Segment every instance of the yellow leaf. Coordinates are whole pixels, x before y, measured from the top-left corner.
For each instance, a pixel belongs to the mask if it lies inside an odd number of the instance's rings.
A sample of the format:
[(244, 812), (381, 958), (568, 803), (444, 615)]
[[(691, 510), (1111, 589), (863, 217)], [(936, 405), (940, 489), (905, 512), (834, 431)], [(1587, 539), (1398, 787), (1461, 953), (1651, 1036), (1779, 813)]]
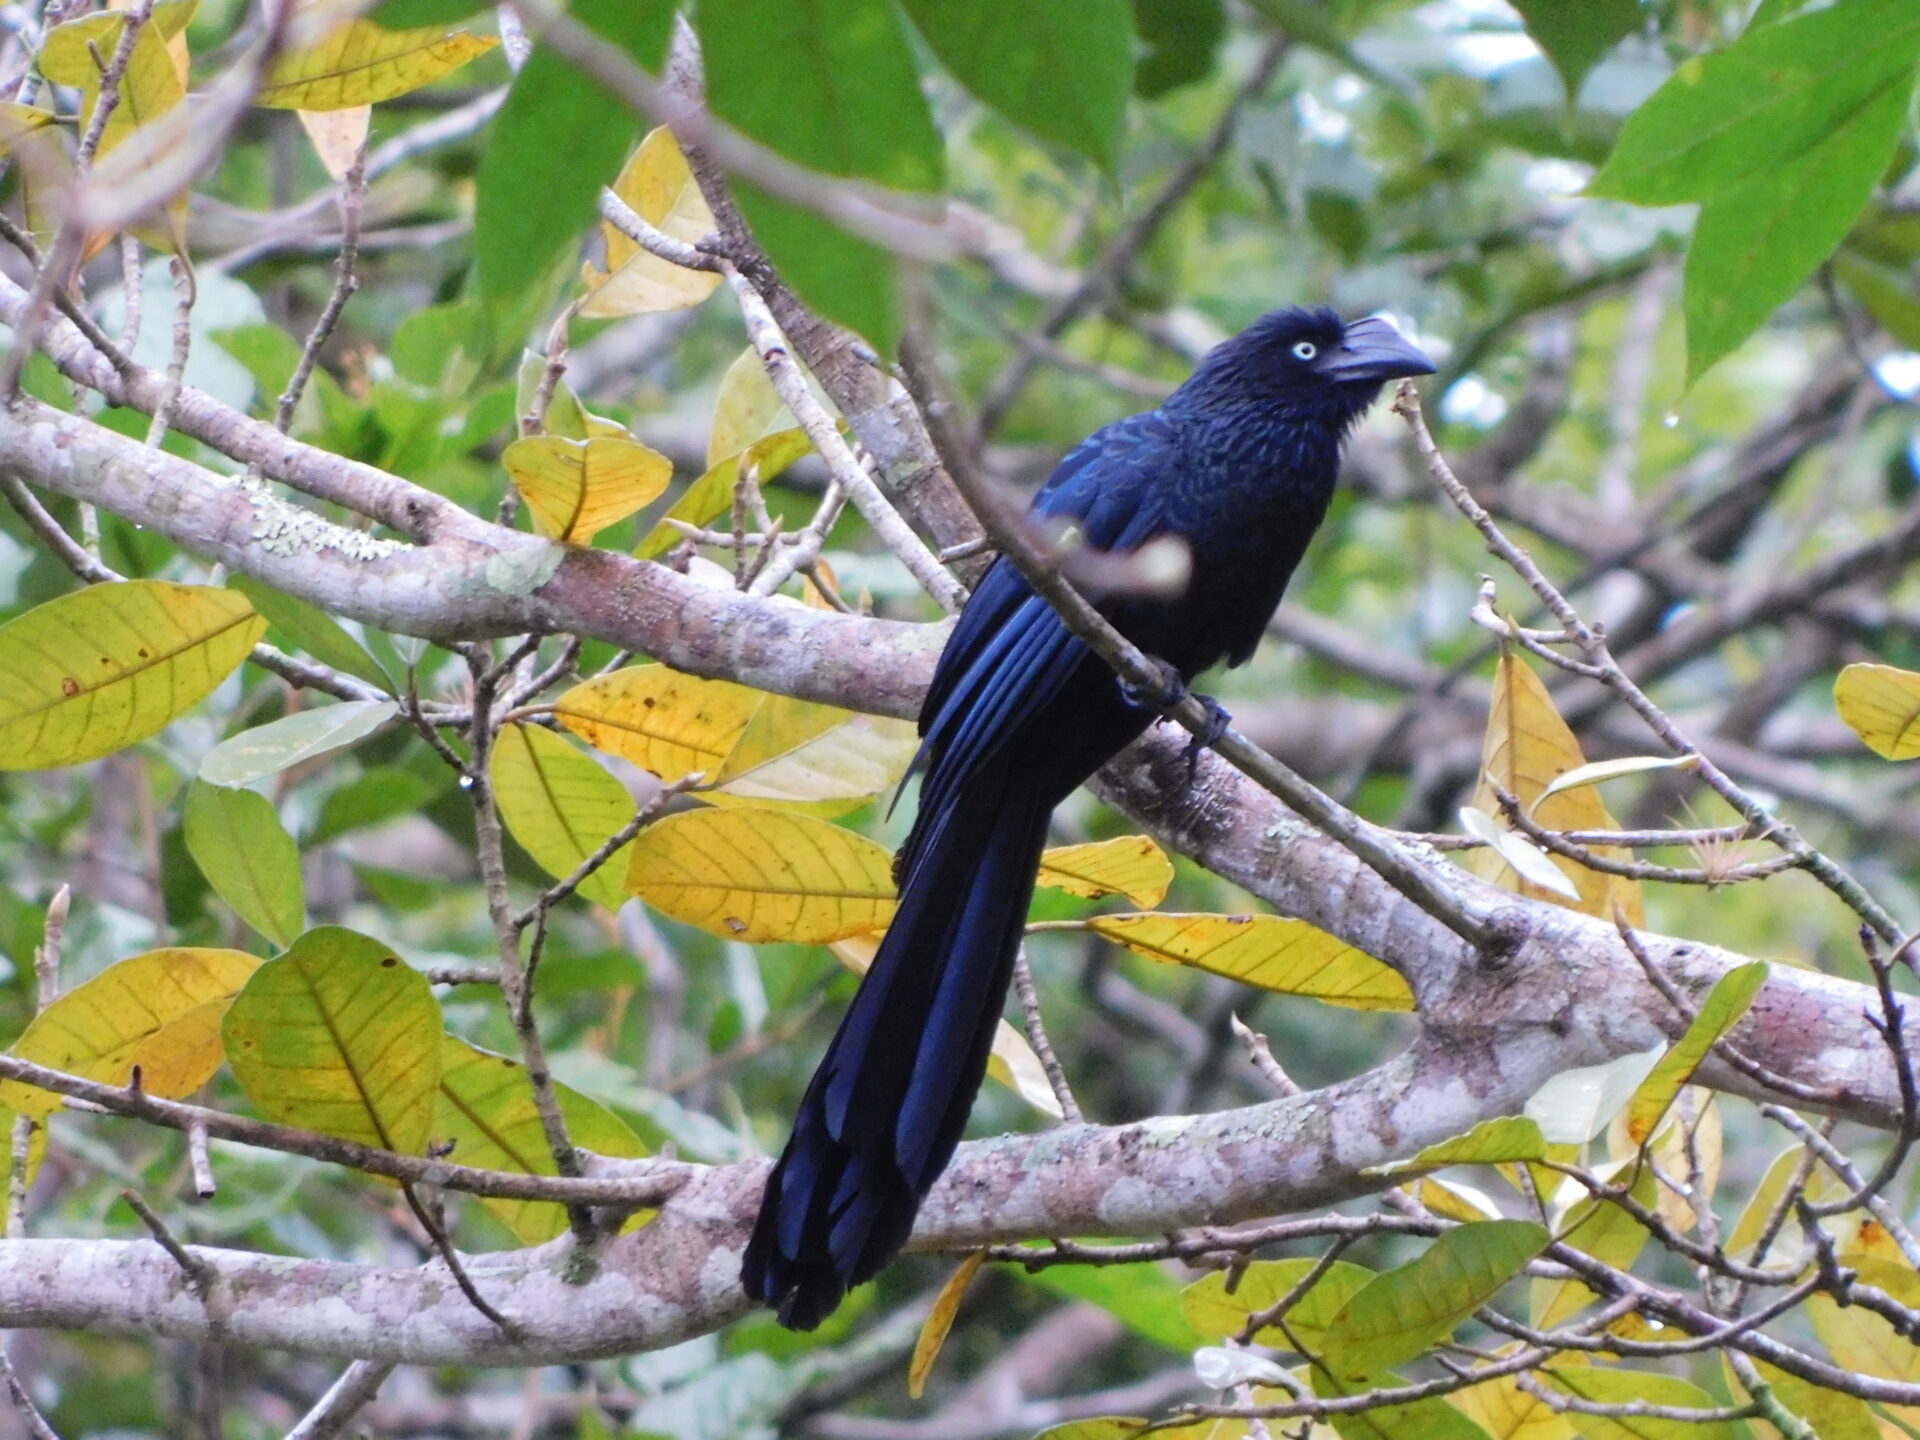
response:
[[(1039, 1058), (1022, 1032), (1001, 1018), (997, 1024), (987, 1066), (988, 1075), (1055, 1120), (1064, 1118), (1061, 1107)], [(881, 937), (880, 933), (869, 933), (831, 942), (829, 948), (838, 960), (858, 974), (864, 975), (871, 966)]]
[[(554, 1175), (557, 1171), (525, 1070), (518, 1060), (477, 1048), (450, 1034), (441, 1038), (441, 1076), (433, 1127), (435, 1140), (454, 1144), (449, 1158), (464, 1165), (523, 1174)], [(556, 1082), (554, 1089), (571, 1139), (576, 1145), (598, 1155), (628, 1159), (645, 1157), (649, 1151), (623, 1120), (598, 1102)], [(522, 1245), (541, 1244), (567, 1230), (566, 1208), (552, 1202), (482, 1198), (479, 1203), (497, 1217)]]
[[(141, 29), (119, 83), (117, 101), (102, 130), (96, 157), (105, 157), (138, 129), (158, 119), (185, 100), (185, 87), (168, 48), (169, 35), (158, 7), (151, 22)], [(82, 133), (91, 125), (105, 67), (111, 63), (125, 29), (123, 16), (110, 12), (70, 21), (49, 32), (40, 59), (42, 71), (51, 81), (80, 88), (83, 96)], [(183, 25), (192, 8), (178, 5), (167, 10), (165, 20)]]
[[(1746, 1263), (1764, 1263), (1772, 1269), (1803, 1260), (1809, 1254), (1802, 1233), (1790, 1209), (1776, 1229), (1763, 1261), (1753, 1253), (1785, 1191), (1807, 1153), (1804, 1147), (1795, 1143), (1777, 1156), (1760, 1179), (1724, 1243), (1728, 1254)], [(1821, 1204), (1847, 1194), (1847, 1188), (1823, 1163), (1815, 1163), (1807, 1180), (1805, 1194), (1810, 1203)]]
[(1409, 1188), (1415, 1199), (1433, 1214), (1465, 1223), (1500, 1217), (1501, 1212), (1491, 1198), (1470, 1186), (1442, 1180), (1434, 1176), (1424, 1176), (1413, 1182)]
[(1152, 838), (1138, 834), (1087, 844), (1049, 848), (1043, 855), (1037, 884), (1083, 898), (1093, 899), (1118, 893), (1143, 910), (1159, 905), (1171, 883), (1173, 871), (1172, 862)]
[(756, 350), (748, 346), (723, 374), (718, 390), (707, 455), (709, 470), (728, 457), (735, 456), (770, 438), (798, 428), (798, 422), (775, 389)]
[[(1841, 1307), (1831, 1296), (1816, 1293), (1806, 1302), (1814, 1331), (1841, 1367), (1875, 1377), (1907, 1383), (1920, 1382), (1920, 1348), (1898, 1333), (1886, 1319), (1860, 1305)], [(1866, 1255), (1844, 1257), (1850, 1268), (1858, 1269), (1860, 1282), (1883, 1290), (1901, 1305), (1920, 1308), (1920, 1277), (1907, 1265)]]
[(698, 770), (715, 776), (764, 699), (765, 693), (730, 682), (689, 676), (657, 664), (628, 667), (581, 683), (555, 701), (554, 712), (564, 725), (599, 750), (626, 759), (668, 782)]
[(430, 1133), (441, 1073), (442, 1018), (426, 977), (377, 940), (336, 926), (310, 930), (283, 954), (260, 967), (228, 1008), (222, 1029), (228, 1061), (245, 1094), (266, 1119), (406, 1154), (420, 1154)]
[(1835, 684), (1835, 701), (1840, 716), (1876, 754), (1895, 761), (1920, 757), (1920, 673), (1878, 664), (1850, 664), (1842, 670)]
[(319, 43), (280, 56), (254, 102), (263, 107), (315, 111), (341, 110), (385, 101), (427, 85), (492, 49), (499, 40), (433, 26), (393, 31), (365, 20), (353, 20), (336, 29)]
[[(668, 518), (704, 528), (731, 511), (741, 464), (748, 456), (743, 452), (722, 459), (688, 487), (667, 513)], [(804, 430), (794, 429), (779, 432), (753, 445), (751, 453), (759, 480), (770, 479), (812, 449)], [(684, 540), (684, 536), (662, 520), (634, 551), (640, 559), (656, 558)]]
[(1368, 1010), (1413, 1010), (1412, 994), (1399, 974), (1356, 948), (1300, 920), (1269, 916), (1149, 913), (1093, 916), (1086, 924), (1097, 933), (1153, 959), (1198, 968), (1278, 993), (1302, 995), (1345, 1007)]
[[(719, 273), (684, 269), (648, 253), (616, 227), (602, 223), (607, 263), (604, 272), (588, 261), (582, 277), (591, 293), (579, 312), (586, 318), (603, 318), (686, 308), (703, 302), (722, 281)], [(714, 232), (717, 226), (672, 132), (664, 126), (651, 131), (629, 159), (613, 187), (616, 194), (651, 225), (671, 237), (693, 244)]]
[(23, 770), (75, 764), (117, 751), (152, 735), (199, 702), (244, 660), (267, 626), (243, 594), (223, 587), (184, 586), (147, 579), (95, 586), (48, 601), (0, 627), (0, 770)]
[[(142, 1088), (161, 1097), (178, 1098), (196, 1091), (221, 1065), (220, 1019), (232, 998), (261, 964), (255, 957), (236, 950), (180, 947), (156, 950), (116, 963), (92, 979), (63, 994), (31, 1022), (9, 1053), (28, 1061), (107, 1084), (127, 1084), (133, 1067), (140, 1066)], [(60, 1107), (60, 1096), (17, 1082), (0, 1082), (0, 1107), (41, 1118)]]
[(835, 707), (769, 694), (764, 698), (733, 745), (714, 781), (716, 791), (700, 796), (711, 801), (722, 795), (753, 803), (815, 804), (832, 801), (843, 810), (891, 787), (904, 774), (919, 744), (912, 722), (857, 714)]
[(927, 1378), (949, 1333), (965, 1295), (987, 1256), (983, 1249), (968, 1254), (942, 1288), (919, 1334), (909, 1368), (908, 1391), (910, 1398), (919, 1399), (923, 1394)]
[(0, 151), (10, 151), (22, 140), (56, 125), (58, 119), (52, 111), (10, 102), (0, 103)]
[(336, 182), (344, 179), (351, 170), (368, 136), (372, 106), (362, 105), (345, 109), (326, 111), (299, 110), (298, 116), (327, 172)]
[[(1506, 789), (1542, 828), (1555, 831), (1614, 829), (1618, 827), (1595, 788), (1581, 787), (1542, 797), (1556, 778), (1587, 764), (1575, 738), (1557, 712), (1546, 689), (1532, 669), (1518, 656), (1505, 652), (1498, 665), (1482, 760), (1481, 777), (1472, 806), (1492, 816), (1501, 814), (1494, 786)], [(1499, 855), (1488, 849), (1470, 853), (1465, 866), (1473, 873), (1522, 894), (1608, 918), (1617, 903), (1632, 925), (1644, 923), (1644, 907), (1639, 882), (1594, 871), (1570, 859), (1554, 855), (1551, 859), (1581, 893), (1578, 905), (1521, 879)], [(1632, 852), (1618, 847), (1594, 847), (1596, 858), (1630, 861)]]
[(631, 515), (662, 494), (673, 472), (668, 458), (630, 439), (598, 437), (577, 441), (546, 435), (515, 440), (503, 452), (502, 461), (526, 501), (542, 534), (570, 544), (588, 544), (599, 531)]
[[(610, 836), (634, 819), (637, 807), (624, 786), (601, 766), (557, 734), (535, 726), (512, 724), (502, 728), (494, 748), (490, 771), (499, 810), (515, 840), (556, 880), (567, 877)], [(626, 900), (622, 881), (627, 869), (630, 844), (617, 851), (579, 886), (579, 894), (615, 910)]]
[[(1448, 1397), (1451, 1404), (1486, 1431), (1491, 1440), (1574, 1440), (1576, 1432), (1566, 1417), (1554, 1411), (1548, 1403), (1521, 1389), (1514, 1375), (1493, 1378), (1465, 1388)], [(1515, 1344), (1495, 1352), (1495, 1359), (1504, 1358), (1519, 1348)]]
[(889, 852), (868, 839), (813, 817), (766, 809), (698, 810), (667, 817), (648, 828), (633, 842), (627, 890), (669, 916), (730, 940), (822, 944), (884, 927), (896, 907)]

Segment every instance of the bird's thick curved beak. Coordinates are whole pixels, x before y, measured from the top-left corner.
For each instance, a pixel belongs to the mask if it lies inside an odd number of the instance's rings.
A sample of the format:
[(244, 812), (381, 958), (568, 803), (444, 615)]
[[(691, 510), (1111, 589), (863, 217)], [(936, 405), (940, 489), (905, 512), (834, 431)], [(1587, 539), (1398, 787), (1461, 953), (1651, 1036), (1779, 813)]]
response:
[(1345, 326), (1341, 345), (1323, 356), (1317, 368), (1328, 377), (1345, 382), (1379, 382), (1404, 377), (1434, 373), (1437, 367), (1424, 352), (1405, 338), (1387, 319), (1375, 316), (1359, 320)]

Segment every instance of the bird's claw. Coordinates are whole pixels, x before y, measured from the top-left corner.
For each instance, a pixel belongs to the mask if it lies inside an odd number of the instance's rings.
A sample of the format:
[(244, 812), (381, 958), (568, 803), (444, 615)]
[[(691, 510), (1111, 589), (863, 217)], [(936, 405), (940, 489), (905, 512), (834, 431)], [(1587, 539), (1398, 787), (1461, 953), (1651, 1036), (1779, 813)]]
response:
[(1123, 697), (1130, 706), (1165, 716), (1190, 696), (1206, 710), (1206, 721), (1191, 737), (1182, 757), (1187, 763), (1190, 782), (1195, 778), (1200, 754), (1225, 735), (1231, 724), (1231, 715), (1214, 697), (1190, 692), (1176, 669), (1162, 658), (1148, 656), (1159, 672), (1159, 681), (1150, 685), (1121, 684)]
[(1182, 756), (1187, 764), (1190, 785), (1197, 777), (1197, 767), (1201, 754), (1225, 735), (1231, 726), (1231, 715), (1217, 699), (1209, 695), (1195, 694), (1191, 696), (1206, 710), (1206, 720), (1200, 729), (1192, 734)]

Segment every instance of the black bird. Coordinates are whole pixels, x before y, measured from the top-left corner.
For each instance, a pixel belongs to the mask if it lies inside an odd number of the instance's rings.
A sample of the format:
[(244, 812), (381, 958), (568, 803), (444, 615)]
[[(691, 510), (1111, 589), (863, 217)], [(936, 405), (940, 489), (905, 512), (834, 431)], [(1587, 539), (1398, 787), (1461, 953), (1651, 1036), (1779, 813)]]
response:
[[(787, 1148), (770, 1177), (743, 1263), (743, 1286), (792, 1329), (812, 1329), (905, 1244), (922, 1198), (952, 1157), (980, 1082), (1011, 977), (1052, 809), (1152, 722), (1168, 699), (1130, 693), (1003, 557), (986, 573), (944, 649), (920, 715), (922, 788), (917, 818), (895, 862), (901, 902), (882, 944), (804, 1097)], [(1029, 513), (1038, 524), (1075, 524), (1089, 547), (1122, 554), (1164, 535), (1186, 542), (1191, 576), (1178, 595), (1089, 595), (1120, 632), (1187, 682), (1222, 660), (1236, 666), (1250, 658), (1330, 500), (1346, 434), (1389, 379), (1433, 372), (1432, 362), (1381, 318), (1345, 325), (1328, 309), (1289, 308), (1269, 313), (1207, 355), (1192, 377), (1158, 408), (1102, 428), (1068, 455), (1037, 495)]]

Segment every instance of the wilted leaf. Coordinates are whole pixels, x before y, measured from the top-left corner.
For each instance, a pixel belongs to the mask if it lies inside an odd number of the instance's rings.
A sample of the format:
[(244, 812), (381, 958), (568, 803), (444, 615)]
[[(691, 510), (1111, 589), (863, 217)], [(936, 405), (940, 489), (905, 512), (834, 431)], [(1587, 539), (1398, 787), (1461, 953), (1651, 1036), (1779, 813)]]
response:
[(842, 810), (892, 787), (904, 773), (919, 745), (912, 722), (864, 715), (813, 702), (769, 694), (764, 697), (729, 751), (703, 800), (723, 796), (757, 804), (829, 805)]
[(1161, 903), (1173, 878), (1173, 864), (1151, 836), (1137, 835), (1084, 844), (1049, 848), (1042, 857), (1037, 884), (1083, 898), (1093, 899), (1118, 894), (1145, 911)]
[[(1678, 1378), (1648, 1370), (1625, 1370), (1581, 1365), (1556, 1367), (1543, 1372), (1546, 1379), (1560, 1389), (1593, 1403), (1618, 1405), (1643, 1404), (1684, 1410), (1713, 1411), (1723, 1407), (1707, 1392)], [(1583, 1413), (1578, 1416), (1580, 1431), (1588, 1440), (1739, 1440), (1741, 1431), (1733, 1422), (1721, 1420), (1704, 1421), (1645, 1417), (1625, 1419)]]
[(764, 692), (730, 682), (692, 677), (658, 664), (628, 667), (584, 682), (562, 695), (554, 704), (555, 716), (569, 729), (600, 751), (622, 757), (669, 782), (698, 770), (714, 777), (766, 697)]
[(1595, 1137), (1630, 1098), (1666, 1052), (1665, 1046), (1655, 1046), (1643, 1052), (1630, 1053), (1600, 1065), (1571, 1069), (1551, 1078), (1527, 1101), (1523, 1113), (1537, 1123), (1542, 1136), (1551, 1144), (1583, 1145)]
[[(500, 812), (515, 840), (556, 880), (567, 877), (610, 836), (634, 819), (637, 807), (624, 786), (606, 769), (558, 735), (536, 726), (511, 723), (500, 730), (492, 755), (491, 778)], [(630, 842), (579, 885), (580, 894), (614, 910), (627, 899), (623, 883), (630, 857)]]
[[(527, 1174), (553, 1175), (557, 1172), (524, 1067), (519, 1061), (480, 1049), (452, 1035), (441, 1036), (441, 1072), (432, 1132), (436, 1140), (454, 1142), (448, 1158), (462, 1165)], [(554, 1088), (572, 1142), (591, 1153), (618, 1158), (643, 1158), (649, 1151), (625, 1122), (600, 1103), (556, 1082)], [(523, 1245), (541, 1244), (567, 1230), (566, 1208), (550, 1202), (481, 1198), (480, 1203), (497, 1217)]]
[(783, 811), (740, 809), (694, 811), (664, 818), (644, 831), (633, 843), (626, 889), (669, 916), (722, 937), (754, 943), (777, 941), (818, 945), (884, 928), (896, 905), (889, 852), (870, 840), (824, 821)]
[(1418, 1356), (1489, 1300), (1547, 1245), (1551, 1237), (1543, 1227), (1527, 1221), (1493, 1220), (1461, 1226), (1441, 1234), (1420, 1258), (1377, 1276), (1348, 1300), (1323, 1337), (1327, 1362), (1352, 1379), (1360, 1379)]
[(1460, 808), (1458, 815), (1464, 830), (1487, 845), (1495, 859), (1516, 874), (1520, 881), (1576, 904), (1581, 899), (1579, 890), (1558, 867), (1554, 858), (1528, 838), (1508, 828), (1491, 814), (1473, 806)]
[(150, 736), (198, 703), (244, 660), (267, 626), (244, 596), (219, 587), (183, 586), (148, 579), (95, 586), (51, 600), (0, 626), (0, 770), (23, 770), (74, 764), (104, 756)]
[(1497, 1117), (1481, 1123), (1467, 1134), (1430, 1145), (1408, 1160), (1375, 1168), (1368, 1172), (1384, 1174), (1409, 1169), (1468, 1164), (1492, 1164), (1545, 1159), (1547, 1147), (1538, 1124), (1527, 1117)]
[(1302, 995), (1349, 1008), (1373, 1010), (1413, 1010), (1412, 994), (1398, 973), (1354, 947), (1300, 920), (1269, 916), (1146, 913), (1094, 916), (1085, 925), (1100, 935), (1155, 960), (1202, 969), (1278, 993)]
[(396, 701), (347, 701), (302, 710), (228, 738), (208, 753), (200, 765), (200, 778), (218, 786), (243, 786), (323, 754), (351, 745), (380, 727), (399, 712)]
[[(1025, 1036), (1002, 1018), (997, 1024), (988, 1062), (987, 1074), (1017, 1094), (1028, 1103), (1056, 1120), (1063, 1118), (1063, 1111), (1042, 1065)], [(829, 948), (838, 960), (856, 973), (864, 975), (870, 967), (878, 949), (880, 933), (868, 933), (830, 942)]]
[(923, 1394), (927, 1378), (943, 1346), (970, 1285), (987, 1257), (983, 1249), (968, 1254), (943, 1286), (921, 1329), (911, 1358), (908, 1375), (908, 1397), (918, 1400)]
[(371, 122), (371, 105), (327, 111), (299, 110), (298, 117), (330, 177), (338, 183), (348, 175), (366, 142)]
[(529, 507), (541, 534), (571, 544), (590, 544), (597, 532), (637, 512), (664, 492), (673, 470), (670, 459), (631, 439), (598, 437), (579, 442), (544, 434), (513, 441), (502, 454), (502, 462)]
[[(722, 281), (717, 272), (682, 269), (649, 253), (613, 225), (602, 222), (607, 269), (587, 263), (582, 277), (590, 293), (580, 312), (585, 318), (602, 318), (679, 309), (701, 303)], [(714, 233), (717, 224), (671, 131), (663, 125), (649, 132), (622, 170), (612, 189), (637, 213), (665, 235), (692, 244)]]
[(498, 45), (497, 38), (431, 27), (393, 31), (362, 19), (342, 24), (318, 44), (281, 54), (254, 100), (259, 106), (307, 111), (335, 111), (385, 101), (426, 86)]
[[(1182, 1292), (1181, 1310), (1192, 1327), (1203, 1336), (1231, 1337), (1239, 1333), (1253, 1314), (1269, 1310), (1290, 1293), (1318, 1262), (1310, 1257), (1275, 1261), (1253, 1261), (1240, 1274), (1238, 1284), (1229, 1291), (1227, 1272), (1213, 1272)], [(1315, 1353), (1324, 1345), (1327, 1329), (1351, 1298), (1377, 1277), (1374, 1271), (1346, 1261), (1334, 1261), (1285, 1316), (1285, 1329), (1270, 1323), (1252, 1338), (1255, 1343), (1291, 1351), (1293, 1344), (1287, 1332)]]
[(344, 928), (328, 926), (311, 930), (280, 956), (260, 967), (227, 1010), (223, 1028), (227, 1059), (249, 1099), (265, 1118), (404, 1154), (420, 1154), (430, 1133), (441, 1072), (442, 1018), (425, 975), (405, 963), (384, 943)]
[(283, 949), (305, 929), (305, 900), (298, 847), (284, 828), (272, 803), (255, 792), (218, 786), (195, 779), (189, 786), (183, 816), (183, 835), (188, 851), (214, 891), (249, 925)]
[[(1504, 652), (1497, 668), (1482, 758), (1480, 781), (1471, 804), (1490, 817), (1500, 814), (1496, 785), (1510, 793), (1543, 829), (1563, 832), (1618, 828), (1598, 794), (1588, 787), (1547, 794), (1554, 780), (1587, 764), (1571, 731), (1559, 715), (1546, 688), (1524, 659)], [(1580, 894), (1577, 904), (1543, 885), (1520, 878), (1504, 853), (1474, 852), (1465, 861), (1468, 871), (1526, 895), (1565, 904), (1586, 913), (1609, 917), (1617, 904), (1634, 926), (1645, 921), (1639, 882), (1596, 872), (1568, 858), (1548, 857)], [(1595, 857), (1615, 861), (1631, 860), (1631, 852), (1618, 847), (1593, 847)]]
[[(156, 950), (116, 963), (97, 976), (64, 993), (31, 1022), (9, 1053), (21, 1059), (104, 1083), (125, 1085), (135, 1065), (141, 1068), (142, 1087), (150, 1093), (174, 1099), (189, 1095), (208, 1079), (221, 1064), (220, 1017), (231, 999), (261, 963), (254, 957), (236, 950), (182, 947)], [(17, 1082), (0, 1082), (0, 1108), (43, 1117), (61, 1105), (57, 1095)]]
[(1904, 760), (1920, 757), (1920, 673), (1879, 664), (1851, 664), (1842, 670), (1835, 684), (1835, 702), (1841, 717), (1863, 740), (1876, 753), (1890, 760)]
[(1767, 979), (1770, 967), (1758, 961), (1739, 967), (1722, 976), (1703, 1003), (1685, 1034), (1667, 1051), (1632, 1096), (1628, 1109), (1628, 1134), (1634, 1144), (1642, 1144), (1653, 1135), (1680, 1090), (1717, 1041), (1742, 1018)]

